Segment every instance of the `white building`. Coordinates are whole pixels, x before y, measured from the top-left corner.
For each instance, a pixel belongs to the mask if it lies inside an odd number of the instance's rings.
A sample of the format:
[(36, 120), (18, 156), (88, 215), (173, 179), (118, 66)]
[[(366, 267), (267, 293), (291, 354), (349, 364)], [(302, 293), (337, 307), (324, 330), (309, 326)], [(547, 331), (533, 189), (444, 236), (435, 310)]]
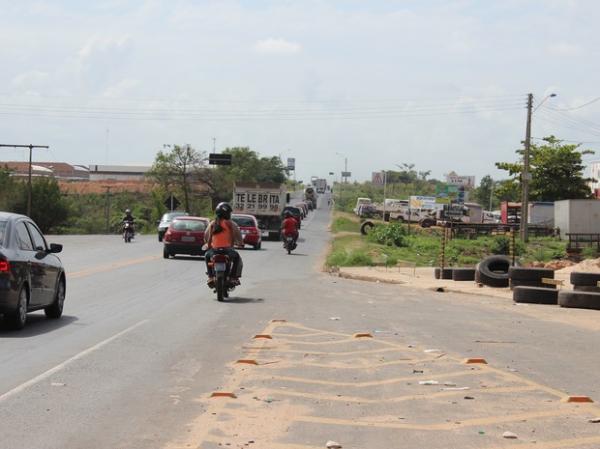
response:
[(106, 165), (89, 165), (89, 171), (90, 181), (108, 181), (108, 180), (129, 182), (130, 181), (144, 181), (147, 173), (151, 170), (151, 166), (128, 166)]
[(595, 161), (590, 163), (590, 177), (594, 179), (595, 180), (589, 183), (590, 187), (593, 192), (600, 188), (600, 161)]

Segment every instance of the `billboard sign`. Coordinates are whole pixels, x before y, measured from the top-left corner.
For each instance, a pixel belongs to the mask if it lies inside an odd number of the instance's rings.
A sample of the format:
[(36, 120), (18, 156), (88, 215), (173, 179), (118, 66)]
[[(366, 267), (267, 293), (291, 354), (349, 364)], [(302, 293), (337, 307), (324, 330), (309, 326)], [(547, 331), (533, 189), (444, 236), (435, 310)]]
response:
[(450, 172), (450, 173), (446, 175), (446, 180), (447, 184), (457, 186), (461, 186), (467, 189), (475, 188), (475, 176), (462, 176), (458, 175), (454, 172)]
[(429, 196), (410, 196), (409, 205), (411, 209), (436, 209), (436, 198)]
[(295, 171), (295, 158), (288, 158), (287, 161), (287, 169), (290, 170)]
[(343, 178), (347, 178), (352, 176), (351, 173), (352, 172), (347, 171), (343, 171), (342, 170), (341, 175)]
[(383, 186), (384, 184), (384, 173), (382, 172), (372, 172), (372, 184), (378, 186)]

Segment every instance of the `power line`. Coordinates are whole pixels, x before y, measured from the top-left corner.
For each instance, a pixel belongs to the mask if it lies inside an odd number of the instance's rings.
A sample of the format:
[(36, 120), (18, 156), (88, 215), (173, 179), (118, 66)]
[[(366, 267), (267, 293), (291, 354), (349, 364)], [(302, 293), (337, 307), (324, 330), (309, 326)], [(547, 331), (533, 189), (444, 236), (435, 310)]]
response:
[(592, 104), (598, 101), (600, 101), (600, 97), (598, 97), (591, 100), (578, 106), (567, 108), (558, 108), (548, 107), (546, 108), (551, 109), (555, 111), (572, 111), (580, 109)]

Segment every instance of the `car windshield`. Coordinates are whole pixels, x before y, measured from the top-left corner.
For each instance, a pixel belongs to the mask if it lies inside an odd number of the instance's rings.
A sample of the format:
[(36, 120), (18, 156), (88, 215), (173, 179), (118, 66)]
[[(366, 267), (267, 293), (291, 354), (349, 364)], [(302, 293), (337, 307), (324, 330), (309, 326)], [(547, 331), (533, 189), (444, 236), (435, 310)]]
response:
[(232, 219), (238, 226), (243, 227), (255, 227), (256, 225), (253, 219), (249, 217), (241, 217), (237, 216), (239, 217), (232, 217)]
[(284, 213), (286, 210), (295, 215), (299, 215), (300, 214), (300, 210), (298, 208), (292, 207), (288, 207), (284, 209)]
[(0, 246), (4, 247), (4, 239), (7, 225), (7, 221), (0, 221)]
[(196, 232), (205, 231), (207, 226), (206, 222), (199, 220), (175, 220), (172, 225), (173, 229), (179, 231), (192, 231)]
[(169, 212), (171, 213), (166, 213), (162, 216), (161, 221), (165, 222), (169, 222), (178, 217), (188, 215), (184, 212)]

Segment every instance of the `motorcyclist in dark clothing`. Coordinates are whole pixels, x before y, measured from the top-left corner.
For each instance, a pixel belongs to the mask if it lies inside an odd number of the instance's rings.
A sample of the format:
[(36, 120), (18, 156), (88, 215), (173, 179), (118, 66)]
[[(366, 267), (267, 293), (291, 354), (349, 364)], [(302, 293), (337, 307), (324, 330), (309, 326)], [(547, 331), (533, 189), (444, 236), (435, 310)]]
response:
[(132, 236), (134, 235), (135, 227), (134, 228), (135, 219), (132, 214), (130, 209), (126, 209), (125, 211), (125, 215), (122, 220), (123, 225), (128, 222), (131, 224), (131, 228)]

